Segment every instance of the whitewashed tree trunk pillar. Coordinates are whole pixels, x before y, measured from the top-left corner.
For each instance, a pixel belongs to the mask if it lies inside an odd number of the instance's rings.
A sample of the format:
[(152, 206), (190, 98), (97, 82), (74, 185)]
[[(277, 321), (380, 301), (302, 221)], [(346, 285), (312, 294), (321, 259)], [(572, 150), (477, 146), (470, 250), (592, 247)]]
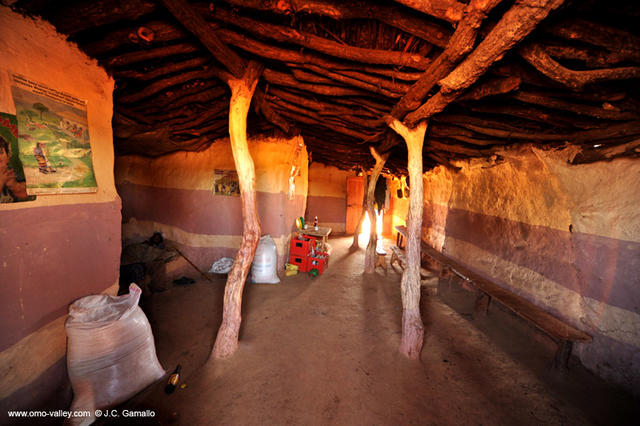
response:
[(224, 294), (222, 323), (219, 329), (213, 349), (211, 354), (216, 358), (225, 358), (234, 354), (238, 345), (238, 339), (241, 322), (241, 308), (243, 288), (259, 241), (261, 230), (256, 204), (255, 167), (248, 146), (246, 128), (248, 111), (262, 68), (252, 61), (247, 67), (244, 74), (241, 78), (230, 77), (227, 82), (232, 92), (230, 101), (229, 124), (230, 141), (236, 170), (238, 174), (241, 197), (243, 224), (243, 232), (242, 241), (233, 266), (228, 276)]
[(411, 192), (410, 190), (409, 210), (407, 228), (406, 254), (407, 260), (401, 282), (401, 293), (403, 306), (402, 327), (402, 339), (399, 351), (411, 359), (418, 359), (423, 344), (424, 330), (420, 312), (420, 271), (421, 229), (424, 198), (423, 191), (423, 172), (422, 149), (427, 126), (427, 121), (422, 121), (413, 129), (408, 128), (396, 119), (391, 118), (388, 122), (389, 126), (405, 140), (408, 151), (408, 167)]

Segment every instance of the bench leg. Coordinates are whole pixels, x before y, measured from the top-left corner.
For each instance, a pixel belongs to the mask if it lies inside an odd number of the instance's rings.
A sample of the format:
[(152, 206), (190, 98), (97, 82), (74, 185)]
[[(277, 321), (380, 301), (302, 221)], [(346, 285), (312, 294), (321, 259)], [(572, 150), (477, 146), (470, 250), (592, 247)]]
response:
[(398, 263), (399, 266), (403, 269), (405, 269), (401, 260), (395, 252), (396, 251), (392, 252), (390, 263), (390, 266), (393, 266), (394, 262)]
[(555, 371), (563, 372), (568, 370), (568, 363), (572, 350), (573, 342), (571, 341), (566, 340), (558, 342), (558, 348), (551, 365), (551, 369)]
[(486, 316), (488, 312), (489, 307), (491, 300), (491, 296), (483, 292), (479, 291), (475, 301), (475, 314), (478, 316)]

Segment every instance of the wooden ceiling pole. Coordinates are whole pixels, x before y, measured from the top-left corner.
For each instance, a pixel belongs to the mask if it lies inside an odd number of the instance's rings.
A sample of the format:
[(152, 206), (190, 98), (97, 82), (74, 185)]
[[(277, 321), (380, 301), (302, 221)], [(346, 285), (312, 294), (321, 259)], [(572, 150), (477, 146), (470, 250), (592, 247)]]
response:
[(412, 127), (422, 120), (427, 119), (440, 112), (448, 105), (459, 97), (463, 92), (477, 81), (493, 64), (499, 60), (514, 46), (534, 30), (539, 23), (553, 10), (560, 6), (565, 0), (518, 0), (503, 16), (500, 20), (473, 52), (449, 74), (439, 82), (441, 89), (422, 106), (405, 117), (405, 123)]
[(255, 167), (247, 144), (247, 117), (253, 95), (264, 67), (256, 62), (250, 61), (247, 66), (246, 62), (219, 39), (200, 15), (185, 0), (161, 0), (167, 9), (190, 31), (197, 36), (218, 61), (225, 65), (232, 75), (219, 73), (231, 89), (229, 116), (229, 132), (232, 151), (240, 186), (243, 222), (243, 230), (242, 241), (226, 283), (223, 305), (223, 317), (212, 351), (212, 356), (217, 359), (231, 357), (237, 349), (241, 318), (242, 293), (248, 272), (256, 251), (261, 233), (261, 228), (256, 204)]
[(370, 175), (365, 196), (366, 211), (368, 212), (370, 221), (370, 233), (369, 242), (366, 249), (364, 271), (365, 274), (370, 274), (375, 271), (376, 257), (377, 235), (376, 226), (377, 220), (377, 216), (374, 209), (374, 196), (376, 185), (385, 164), (390, 154), (390, 151), (381, 155), (376, 151), (374, 147), (370, 146), (370, 151), (375, 160), (375, 164)]
[(224, 1), (229, 4), (234, 6), (254, 9), (286, 15), (297, 14), (310, 14), (328, 17), (336, 20), (359, 19), (374, 19), (413, 35), (439, 47), (444, 47), (450, 34), (450, 30), (444, 25), (440, 25), (409, 11), (404, 11), (392, 5), (379, 4), (358, 0), (228, 0)]
[(408, 167), (411, 190), (410, 194), (406, 241), (407, 260), (401, 282), (401, 294), (403, 307), (402, 326), (402, 339), (399, 351), (410, 359), (418, 359), (423, 343), (424, 327), (421, 319), (420, 308), (420, 286), (421, 234), (424, 197), (423, 180), (422, 174), (423, 170), (422, 149), (428, 121), (423, 120), (415, 128), (410, 129), (395, 118), (387, 117), (387, 124), (404, 139), (408, 150)]
[(407, 113), (419, 107), (426, 96), (440, 79), (444, 78), (473, 48), (479, 28), (488, 14), (502, 0), (472, 0), (464, 10), (464, 14), (443, 52), (432, 62), (416, 83), (411, 87), (394, 107), (392, 111), (392, 116), (402, 120)]
[(245, 61), (224, 43), (220, 39), (210, 28), (208, 24), (196, 10), (185, 0), (161, 0), (163, 4), (169, 11), (185, 28), (191, 32), (202, 42), (218, 61), (224, 65), (237, 79), (244, 75), (245, 67)]
[(464, 4), (454, 0), (395, 0), (395, 1), (413, 9), (454, 24), (462, 18), (463, 14)]
[(527, 46), (523, 46), (519, 51), (522, 57), (543, 74), (552, 79), (561, 83), (574, 90), (582, 90), (585, 85), (601, 81), (606, 81), (640, 78), (640, 67), (634, 66), (577, 71), (566, 68), (556, 61), (545, 51), (544, 47), (538, 44), (530, 44)]

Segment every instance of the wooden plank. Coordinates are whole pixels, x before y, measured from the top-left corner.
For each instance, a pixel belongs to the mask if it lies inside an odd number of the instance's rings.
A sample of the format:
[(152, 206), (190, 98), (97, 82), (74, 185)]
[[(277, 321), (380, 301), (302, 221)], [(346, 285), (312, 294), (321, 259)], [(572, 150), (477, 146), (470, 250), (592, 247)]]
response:
[(592, 340), (592, 337), (555, 317), (541, 308), (482, 277), (450, 258), (430, 246), (423, 241), (422, 246), (423, 253), (431, 257), (444, 265), (451, 267), (457, 274), (465, 278), (480, 290), (490, 295), (518, 315), (530, 321), (540, 329), (556, 340), (565, 340), (583, 342), (588, 342)]

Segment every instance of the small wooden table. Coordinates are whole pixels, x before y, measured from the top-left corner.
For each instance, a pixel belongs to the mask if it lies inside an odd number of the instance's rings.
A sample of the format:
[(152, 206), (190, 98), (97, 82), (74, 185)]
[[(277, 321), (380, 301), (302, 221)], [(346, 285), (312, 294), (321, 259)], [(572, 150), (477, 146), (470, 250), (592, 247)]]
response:
[(300, 234), (314, 237), (318, 238), (322, 238), (323, 243), (327, 243), (328, 236), (331, 232), (332, 228), (328, 227), (320, 227), (316, 230), (312, 227), (308, 226), (307, 229), (300, 229), (299, 232)]

